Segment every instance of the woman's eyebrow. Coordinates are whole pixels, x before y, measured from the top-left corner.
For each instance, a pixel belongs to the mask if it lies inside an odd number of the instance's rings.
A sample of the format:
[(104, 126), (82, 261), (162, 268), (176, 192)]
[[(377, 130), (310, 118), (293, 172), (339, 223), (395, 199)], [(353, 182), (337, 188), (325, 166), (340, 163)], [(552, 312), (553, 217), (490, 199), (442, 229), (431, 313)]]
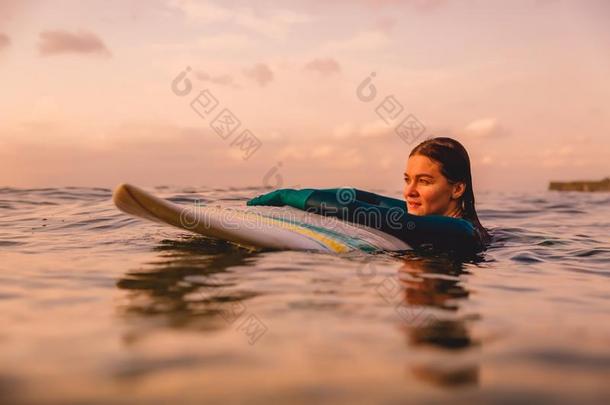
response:
[[(429, 174), (424, 173), (422, 174), (418, 174), (413, 177), (417, 178), (426, 177), (432, 178), (435, 177)], [(406, 173), (404, 173), (404, 177), (411, 177)]]

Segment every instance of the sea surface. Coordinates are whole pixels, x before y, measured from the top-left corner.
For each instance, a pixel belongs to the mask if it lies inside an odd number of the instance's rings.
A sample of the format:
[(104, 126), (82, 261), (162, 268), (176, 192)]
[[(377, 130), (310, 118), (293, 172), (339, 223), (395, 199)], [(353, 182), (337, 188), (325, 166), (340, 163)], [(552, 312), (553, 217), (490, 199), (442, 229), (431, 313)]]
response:
[[(353, 253), (340, 255), (286, 251), (254, 251), (127, 216), (113, 207), (110, 189), (69, 187), (32, 189), (0, 188), (0, 403), (156, 404), (179, 403), (216, 404), (322, 403), (335, 404), (473, 403), (610, 403), (610, 193), (479, 193), (477, 197), (480, 220), (495, 235), (491, 248), (474, 261), (464, 262), (438, 255)], [(238, 205), (267, 190), (158, 187), (148, 189), (179, 204), (212, 203)]]

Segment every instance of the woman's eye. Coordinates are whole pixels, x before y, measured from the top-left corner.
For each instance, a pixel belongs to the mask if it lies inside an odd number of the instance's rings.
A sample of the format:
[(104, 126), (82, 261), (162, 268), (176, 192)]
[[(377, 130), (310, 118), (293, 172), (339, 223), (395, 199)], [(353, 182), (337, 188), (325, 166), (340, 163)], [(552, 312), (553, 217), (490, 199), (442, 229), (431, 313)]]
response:
[(425, 179), (420, 179), (419, 182), (423, 184), (429, 184), (429, 181)]

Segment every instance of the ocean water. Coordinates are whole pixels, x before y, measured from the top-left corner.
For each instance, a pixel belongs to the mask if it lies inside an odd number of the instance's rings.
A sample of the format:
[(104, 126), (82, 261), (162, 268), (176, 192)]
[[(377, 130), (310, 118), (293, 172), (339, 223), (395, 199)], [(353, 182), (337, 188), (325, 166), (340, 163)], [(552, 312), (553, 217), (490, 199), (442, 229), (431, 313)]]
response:
[[(148, 403), (303, 403), (472, 403), (519, 403), (524, 402), (609, 403), (610, 395), (610, 193), (482, 193), (477, 196), (480, 219), (494, 234), (494, 244), (474, 262), (460, 262), (448, 257), (409, 253), (368, 255), (360, 253), (340, 255), (284, 251), (252, 251), (127, 216), (113, 207), (109, 188), (64, 188), (28, 189), (0, 188), (0, 403)], [(265, 190), (156, 187), (153, 191), (178, 203), (189, 204), (199, 201), (237, 205)]]

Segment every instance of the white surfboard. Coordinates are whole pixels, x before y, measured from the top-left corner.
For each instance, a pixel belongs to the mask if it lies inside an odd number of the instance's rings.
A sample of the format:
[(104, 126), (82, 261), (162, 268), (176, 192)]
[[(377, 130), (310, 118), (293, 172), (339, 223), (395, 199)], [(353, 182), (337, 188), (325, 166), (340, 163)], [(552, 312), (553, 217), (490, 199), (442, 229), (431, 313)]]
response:
[(264, 248), (286, 250), (306, 250), (342, 253), (357, 250), (368, 252), (406, 250), (411, 249), (407, 244), (393, 236), (377, 230), (337, 219), (306, 212), (290, 207), (243, 206), (239, 207), (180, 205), (158, 197), (138, 187), (128, 184), (121, 184), (114, 190), (113, 199), (116, 206), (125, 213), (141, 218), (173, 226), (205, 236), (225, 240), (249, 248)]

